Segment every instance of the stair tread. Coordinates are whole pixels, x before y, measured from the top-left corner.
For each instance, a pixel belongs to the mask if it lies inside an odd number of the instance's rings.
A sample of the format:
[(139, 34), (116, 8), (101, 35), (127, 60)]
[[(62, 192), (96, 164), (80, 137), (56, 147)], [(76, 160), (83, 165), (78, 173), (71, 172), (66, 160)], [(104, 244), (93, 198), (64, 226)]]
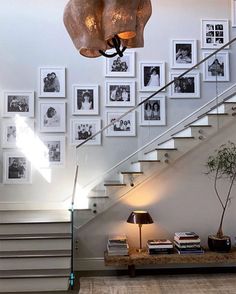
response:
[(121, 172), (121, 174), (143, 174), (143, 172), (131, 171), (123, 171), (125, 172)]
[(0, 240), (28, 240), (33, 239), (31, 240), (40, 239), (70, 239), (71, 237), (71, 233), (52, 233), (48, 234), (0, 234)]
[(133, 164), (143, 162), (160, 162), (160, 160), (150, 160), (146, 159), (148, 160), (139, 160), (131, 163)]
[(229, 114), (227, 113), (207, 113), (207, 115), (215, 115), (226, 116)]
[(32, 221), (33, 220), (29, 221), (25, 220), (26, 221), (20, 220), (13, 220), (7, 221), (2, 220), (1, 222), (0, 220), (0, 225), (8, 225), (6, 224), (12, 225), (21, 224), (19, 225), (36, 224), (68, 224), (72, 222), (68, 220), (69, 221), (55, 221), (57, 220), (51, 221), (44, 221), (42, 220), (38, 221), (40, 220), (36, 221), (38, 220)]
[(95, 196), (91, 195), (93, 196), (89, 196), (87, 197), (91, 199), (96, 198), (94, 199), (101, 198), (109, 198), (109, 196)]
[(115, 182), (106, 182), (105, 181), (104, 186), (126, 186), (126, 184), (125, 183)]
[(71, 251), (69, 250), (36, 250), (34, 251), (4, 251), (0, 252), (0, 258), (27, 258), (46, 257), (71, 257)]
[(156, 148), (151, 150), (144, 153), (145, 155), (155, 151), (166, 151), (164, 150), (169, 151), (175, 151), (178, 149), (176, 148), (167, 148), (169, 147), (166, 148), (162, 147), (164, 148), (159, 147), (158, 149), (158, 147)]
[(69, 277), (70, 273), (70, 269), (48, 269), (36, 270), (32, 269), (30, 270), (0, 270), (0, 279), (7, 278), (29, 278), (52, 277)]
[(199, 125), (201, 124), (197, 125), (193, 125), (191, 124), (187, 126), (194, 127), (212, 127), (212, 125)]
[(193, 139), (196, 137), (192, 136), (173, 136), (172, 134), (172, 138), (177, 139)]

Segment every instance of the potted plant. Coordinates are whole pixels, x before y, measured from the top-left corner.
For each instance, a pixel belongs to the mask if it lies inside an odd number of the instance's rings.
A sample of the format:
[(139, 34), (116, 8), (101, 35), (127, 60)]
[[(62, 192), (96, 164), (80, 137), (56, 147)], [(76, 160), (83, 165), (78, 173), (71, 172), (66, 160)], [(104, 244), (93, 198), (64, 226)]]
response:
[[(231, 248), (231, 241), (229, 236), (225, 236), (223, 232), (223, 223), (226, 211), (231, 199), (231, 194), (234, 183), (236, 179), (236, 146), (232, 141), (222, 145), (215, 151), (213, 155), (209, 156), (206, 164), (207, 168), (207, 174), (214, 174), (214, 188), (216, 196), (219, 202), (222, 209), (218, 231), (217, 231), (216, 235), (212, 235), (208, 236), (208, 245), (210, 250), (215, 251), (224, 252), (228, 252)], [(221, 183), (227, 179), (228, 183), (224, 193), (218, 190)]]

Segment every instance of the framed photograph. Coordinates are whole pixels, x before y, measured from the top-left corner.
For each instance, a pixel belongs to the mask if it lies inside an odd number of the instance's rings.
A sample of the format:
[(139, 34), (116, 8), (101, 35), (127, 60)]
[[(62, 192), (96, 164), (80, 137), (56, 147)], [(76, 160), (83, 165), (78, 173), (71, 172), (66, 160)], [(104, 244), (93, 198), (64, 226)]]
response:
[(3, 183), (6, 184), (30, 184), (31, 182), (31, 164), (30, 162), (25, 155), (19, 152), (15, 152), (11, 151), (13, 152), (4, 152), (3, 155)]
[(201, 22), (201, 31), (202, 33), (201, 38), (202, 48), (211, 49), (215, 49), (219, 48), (224, 45), (229, 41), (229, 25), (228, 20), (204, 20), (204, 18)]
[(66, 128), (65, 107), (65, 102), (57, 102), (48, 100), (46, 101), (39, 101), (39, 131), (42, 132), (65, 132)]
[(200, 96), (200, 76), (199, 72), (192, 72), (187, 74), (183, 77), (179, 79), (177, 79), (178, 76), (182, 74), (182, 72), (175, 71), (170, 73), (170, 81), (175, 80), (173, 84), (170, 87), (170, 97), (173, 98), (199, 98)]
[(41, 142), (43, 143), (45, 148), (44, 150), (44, 154), (41, 167), (47, 168), (48, 167), (64, 167), (65, 161), (65, 137), (63, 136), (50, 136), (46, 135), (40, 137)]
[[(165, 98), (164, 96), (158, 97), (156, 96), (143, 103), (140, 109), (140, 125), (145, 126), (155, 126), (166, 125), (166, 105)], [(142, 97), (141, 100), (142, 101), (146, 99), (145, 97)]]
[(197, 41), (195, 40), (175, 40), (175, 38), (172, 42), (171, 46), (172, 50), (171, 59), (171, 67), (174, 68), (190, 68), (196, 64), (197, 62)]
[[(96, 133), (101, 129), (101, 120), (99, 119), (71, 119), (70, 126), (70, 143), (73, 145), (78, 145)], [(85, 145), (101, 145), (101, 134), (99, 134), (93, 138), (86, 143)]]
[(232, 23), (232, 27), (236, 27), (236, 0), (231, 0), (231, 11)]
[(115, 106), (126, 107), (130, 107), (135, 105), (135, 82), (133, 81), (127, 81), (121, 80), (123, 81), (106, 81), (106, 106)]
[(116, 110), (106, 111), (106, 124), (114, 123), (113, 124), (113, 125), (106, 130), (106, 136), (135, 136), (136, 134), (136, 124), (135, 111), (132, 112), (128, 114), (121, 119), (117, 121), (116, 120), (126, 111)]
[[(203, 81), (223, 82), (228, 81), (230, 80), (229, 75), (229, 53), (224, 51), (221, 51), (207, 60), (203, 65)], [(211, 54), (211, 51), (207, 51), (203, 52), (203, 58), (205, 58)]]
[(6, 117), (14, 117), (18, 115), (26, 117), (34, 117), (34, 91), (4, 91), (3, 104), (3, 116)]
[(105, 76), (108, 77), (134, 77), (135, 75), (135, 52), (128, 51), (130, 52), (125, 51), (123, 55), (123, 57), (116, 56), (111, 58), (106, 58), (105, 60), (106, 62), (105, 67)]
[(39, 87), (38, 96), (43, 98), (44, 97), (51, 98), (49, 97), (64, 98), (65, 96), (65, 67), (40, 67), (39, 70), (39, 78), (38, 76), (39, 82), (38, 80)]
[(99, 96), (98, 85), (73, 85), (73, 101), (72, 108), (73, 106), (72, 113), (74, 115), (98, 115), (99, 113)]
[(165, 85), (165, 63), (163, 62), (140, 62), (140, 91), (157, 91), (162, 87)]

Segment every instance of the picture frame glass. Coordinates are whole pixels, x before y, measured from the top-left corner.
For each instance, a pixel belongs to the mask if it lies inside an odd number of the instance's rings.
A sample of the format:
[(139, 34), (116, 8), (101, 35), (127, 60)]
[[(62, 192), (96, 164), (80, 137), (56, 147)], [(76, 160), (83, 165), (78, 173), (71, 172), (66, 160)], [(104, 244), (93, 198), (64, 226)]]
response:
[(165, 63), (163, 62), (154, 62), (150, 63), (140, 62), (140, 91), (158, 91), (162, 87), (165, 85)]
[(63, 136), (41, 136), (40, 139), (43, 144), (45, 148), (44, 153), (44, 157), (41, 164), (41, 167), (47, 168), (48, 167), (62, 167), (64, 166), (65, 156), (65, 137)]
[(40, 67), (39, 70), (39, 97), (46, 97), (50, 98), (50, 97), (54, 98), (55, 97), (60, 98), (64, 98), (65, 96), (65, 67)]
[(116, 107), (117, 106), (123, 107), (127, 107), (134, 106), (135, 104), (135, 82), (133, 81), (124, 81), (122, 80), (121, 82), (115, 81), (107, 81), (106, 84), (106, 106), (111, 106)]
[[(140, 119), (140, 125), (145, 126), (157, 126), (166, 125), (166, 105), (165, 98), (164, 96), (158, 97), (159, 96), (154, 96), (154, 97), (150, 99), (143, 103), (140, 110), (141, 110)], [(142, 101), (146, 99), (143, 96), (140, 100)]]
[(190, 68), (196, 64), (197, 62), (197, 51), (196, 40), (172, 40), (172, 63), (171, 67), (174, 68)]
[(112, 126), (109, 127), (106, 132), (106, 136), (135, 136), (136, 134), (135, 112), (131, 112), (126, 115), (120, 119), (117, 119), (125, 112), (119, 111), (107, 111), (106, 116), (107, 120), (107, 124), (111, 124), (112, 122)]
[(135, 75), (135, 52), (130, 51), (128, 52), (124, 52), (122, 57), (118, 56), (115, 56), (111, 58), (106, 58), (105, 63), (105, 75), (108, 77), (134, 77)]

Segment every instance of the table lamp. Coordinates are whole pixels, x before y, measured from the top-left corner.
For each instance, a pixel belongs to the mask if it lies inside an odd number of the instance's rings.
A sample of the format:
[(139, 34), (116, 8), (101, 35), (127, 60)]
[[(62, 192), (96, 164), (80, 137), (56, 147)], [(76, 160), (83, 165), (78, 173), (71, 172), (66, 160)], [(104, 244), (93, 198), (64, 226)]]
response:
[(128, 223), (137, 224), (138, 224), (139, 228), (139, 239), (140, 243), (139, 250), (137, 251), (141, 252), (142, 250), (142, 240), (141, 229), (143, 224), (149, 224), (153, 223), (153, 221), (150, 215), (147, 211), (133, 211), (130, 215), (127, 220)]

